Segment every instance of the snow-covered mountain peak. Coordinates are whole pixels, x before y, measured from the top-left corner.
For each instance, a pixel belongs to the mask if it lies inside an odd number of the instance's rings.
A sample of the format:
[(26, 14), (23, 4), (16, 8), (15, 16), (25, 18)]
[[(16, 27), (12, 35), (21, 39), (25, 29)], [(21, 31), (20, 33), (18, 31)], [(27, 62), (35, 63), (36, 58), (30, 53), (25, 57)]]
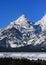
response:
[(29, 28), (30, 24), (33, 24), (30, 22), (29, 21), (26, 17), (25, 15), (21, 15), (18, 19), (10, 23), (5, 29), (11, 29), (13, 27), (19, 26), (25, 28)]
[(15, 19), (14, 23), (25, 28), (29, 26), (29, 24), (27, 18), (26, 19), (25, 15), (20, 16), (16, 21)]
[(42, 31), (46, 30), (46, 13), (41, 19), (40, 21), (39, 19), (39, 21), (34, 24), (36, 25), (40, 25), (42, 29)]
[(7, 29), (14, 27), (15, 23), (16, 24), (20, 26), (23, 24), (24, 24), (26, 23), (23, 23), (27, 21), (25, 15), (21, 15), (18, 19), (10, 23), (6, 28)]
[[(25, 15), (21, 15), (16, 21), (15, 19), (15, 23), (20, 23), (23, 21), (26, 21), (27, 19)], [(18, 22), (18, 21), (19, 21), (20, 22)]]

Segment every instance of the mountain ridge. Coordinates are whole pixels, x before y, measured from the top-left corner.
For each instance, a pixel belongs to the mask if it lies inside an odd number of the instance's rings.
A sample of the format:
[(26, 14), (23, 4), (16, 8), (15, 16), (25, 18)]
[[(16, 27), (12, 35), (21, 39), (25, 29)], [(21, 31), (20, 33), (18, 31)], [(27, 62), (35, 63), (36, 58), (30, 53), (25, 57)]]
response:
[[(24, 48), (24, 47), (27, 47), (26, 49), (28, 48), (28, 49), (30, 49), (30, 50), (34, 50), (34, 48), (36, 48), (35, 50), (37, 50), (37, 46), (39, 51), (39, 47), (41, 51), (42, 49), (45, 50), (46, 49), (46, 22), (45, 21), (46, 21), (46, 15), (39, 21), (33, 24), (33, 23), (31, 22), (25, 17), (25, 15), (20, 16), (18, 19), (12, 22), (6, 27), (5, 28), (0, 30), (0, 48), (2, 49), (3, 48), (9, 49), (10, 48), (10, 49), (22, 48), (22, 47)], [(44, 21), (45, 23), (43, 23)], [(33, 46), (31, 47), (31, 46)], [(29, 47), (28, 47), (29, 46)], [(26, 51), (27, 51), (27, 50)]]

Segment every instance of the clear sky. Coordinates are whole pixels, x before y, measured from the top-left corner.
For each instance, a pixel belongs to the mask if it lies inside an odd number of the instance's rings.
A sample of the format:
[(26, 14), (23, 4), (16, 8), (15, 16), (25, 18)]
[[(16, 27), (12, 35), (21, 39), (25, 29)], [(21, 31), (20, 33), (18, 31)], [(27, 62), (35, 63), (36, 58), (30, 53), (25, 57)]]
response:
[(46, 15), (46, 0), (0, 0), (0, 28), (2, 28), (6, 26), (12, 21), (16, 20), (17, 18), (23, 14), (25, 14), (29, 20), (35, 22), (40, 19), (41, 19), (42, 15), (43, 17), (45, 13)]

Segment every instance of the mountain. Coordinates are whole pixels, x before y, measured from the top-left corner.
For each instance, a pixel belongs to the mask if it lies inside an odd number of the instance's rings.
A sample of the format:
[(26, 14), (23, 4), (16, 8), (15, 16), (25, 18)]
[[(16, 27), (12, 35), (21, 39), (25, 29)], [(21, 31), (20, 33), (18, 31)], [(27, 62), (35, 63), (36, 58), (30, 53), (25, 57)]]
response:
[(42, 19), (35, 23), (37, 26), (39, 23), (40, 27), (41, 25), (42, 31), (46, 30), (46, 14), (45, 14)]
[(37, 51), (46, 51), (46, 15), (44, 15), (42, 19), (37, 22), (34, 23), (34, 24), (27, 19), (25, 15), (20, 16), (17, 20), (16, 20), (12, 22), (6, 27), (2, 29), (0, 29), (0, 51), (23, 51), (21, 52), (26, 51), (31, 51), (31, 52), (35, 51), (39, 52)]

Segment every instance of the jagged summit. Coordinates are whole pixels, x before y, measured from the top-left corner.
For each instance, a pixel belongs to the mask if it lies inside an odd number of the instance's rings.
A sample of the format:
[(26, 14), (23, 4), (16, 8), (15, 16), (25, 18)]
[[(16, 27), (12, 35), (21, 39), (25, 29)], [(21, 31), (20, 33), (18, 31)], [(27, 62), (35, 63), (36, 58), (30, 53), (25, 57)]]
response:
[(23, 14), (18, 18), (25, 18), (27, 17)]
[(7, 26), (7, 29), (12, 28), (15, 24), (25, 28), (29, 27), (29, 25), (30, 25), (28, 20), (25, 15), (21, 15), (18, 19), (10, 23), (11, 24)]
[(15, 24), (19, 24), (21, 26), (27, 26), (28, 27), (30, 22), (31, 25), (33, 23), (29, 21), (24, 14), (22, 15), (18, 18), (18, 19), (14, 21)]
[[(27, 19), (26, 19), (25, 15), (21, 15), (18, 19), (12, 22), (6, 27), (7, 29), (12, 28), (15, 24), (20, 25), (24, 23)], [(24, 21), (24, 22), (23, 23), (23, 21)]]
[(23, 23), (27, 21), (27, 19), (25, 15), (21, 15), (16, 21), (15, 19), (15, 24), (19, 24)]
[(39, 21), (34, 24), (36, 25), (40, 25), (42, 29), (42, 31), (46, 29), (46, 13), (41, 19), (40, 21), (39, 19)]

